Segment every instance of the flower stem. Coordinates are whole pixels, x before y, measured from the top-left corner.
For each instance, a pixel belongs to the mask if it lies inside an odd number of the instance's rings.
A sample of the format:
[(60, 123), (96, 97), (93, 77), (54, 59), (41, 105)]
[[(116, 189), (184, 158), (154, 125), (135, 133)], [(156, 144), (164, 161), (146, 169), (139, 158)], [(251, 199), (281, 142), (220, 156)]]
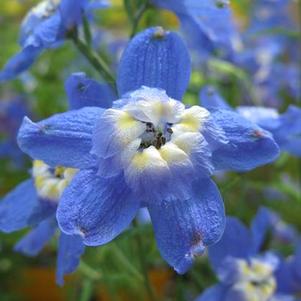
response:
[(132, 24), (132, 28), (130, 36), (131, 39), (137, 32), (139, 23), (142, 17), (145, 12), (149, 7), (149, 2), (148, 0), (144, 0), (143, 4), (141, 5), (133, 16), (132, 16), (127, 9), (128, 15)]
[(76, 31), (72, 32), (69, 36), (70, 36), (74, 44), (77, 48), (87, 59), (91, 64), (100, 74), (104, 80), (105, 80), (111, 85), (115, 92), (116, 92), (116, 88), (115, 79), (114, 75), (111, 73), (110, 69), (104, 60), (90, 47), (86, 44), (80, 39), (79, 39)]
[(84, 37), (86, 42), (88, 46), (90, 46), (92, 42), (92, 37), (89, 21), (88, 21), (86, 16), (84, 14), (83, 16), (83, 25)]
[[(145, 259), (145, 253), (142, 242), (140, 233), (138, 232), (136, 236), (135, 235), (138, 252), (139, 259), (143, 276), (144, 279), (143, 283), (144, 281), (145, 288), (149, 298), (149, 300), (153, 301), (158, 300), (155, 295), (154, 291), (149, 279), (147, 265)], [(137, 222), (135, 219), (133, 222), (133, 226), (137, 228), (138, 226)]]
[(87, 301), (91, 300), (91, 298), (93, 294), (93, 282), (90, 280), (88, 279), (83, 281), (82, 290), (81, 289), (80, 299), (78, 300), (83, 301)]
[(101, 279), (102, 277), (101, 273), (95, 270), (87, 264), (82, 260), (81, 261), (78, 270), (86, 277), (90, 279), (95, 281)]
[(132, 275), (136, 277), (139, 281), (143, 282), (143, 277), (140, 273), (136, 268), (128, 259), (122, 252), (115, 243), (112, 243), (110, 249), (115, 257), (128, 271), (132, 273)]

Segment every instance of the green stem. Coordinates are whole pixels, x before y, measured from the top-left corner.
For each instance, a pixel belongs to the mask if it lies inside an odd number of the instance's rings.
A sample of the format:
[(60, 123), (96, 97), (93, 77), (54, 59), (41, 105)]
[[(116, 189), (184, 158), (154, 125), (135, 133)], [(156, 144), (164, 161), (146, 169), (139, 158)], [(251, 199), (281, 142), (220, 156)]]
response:
[(136, 268), (121, 251), (115, 243), (112, 243), (111, 246), (110, 250), (112, 251), (114, 256), (128, 271), (132, 273), (132, 275), (136, 277), (139, 281), (143, 282), (143, 277), (140, 273)]
[[(148, 271), (147, 266), (145, 259), (145, 252), (143, 246), (142, 239), (141, 241), (141, 236), (138, 232), (136, 236), (136, 241), (138, 252), (139, 259), (143, 275), (143, 277), (145, 288), (150, 300), (153, 301), (158, 300), (158, 298), (156, 298), (153, 288), (151, 285), (148, 275)], [(139, 226), (138, 225), (135, 219), (133, 222), (134, 227), (136, 228)]]
[(88, 60), (91, 64), (100, 74), (104, 80), (105, 80), (113, 87), (114, 91), (116, 91), (115, 78), (111, 72), (105, 61), (99, 56), (96, 54), (94, 50), (78, 38), (77, 33), (71, 33), (70, 36), (73, 42), (78, 49)]
[(78, 270), (85, 276), (91, 280), (95, 280), (94, 281), (101, 279), (102, 277), (101, 273), (95, 270), (83, 261), (81, 260)]
[(92, 36), (89, 22), (88, 21), (86, 16), (84, 14), (83, 16), (83, 28), (85, 40), (87, 44), (88, 45), (90, 46), (92, 42)]
[(148, 8), (149, 7), (149, 3), (148, 0), (146, 0), (139, 8), (134, 16), (132, 20), (132, 30), (130, 36), (131, 39), (137, 32), (139, 23), (144, 13)]
[(93, 284), (91, 280), (84, 280), (83, 283), (82, 289), (79, 301), (87, 301), (91, 300), (91, 298), (93, 294)]

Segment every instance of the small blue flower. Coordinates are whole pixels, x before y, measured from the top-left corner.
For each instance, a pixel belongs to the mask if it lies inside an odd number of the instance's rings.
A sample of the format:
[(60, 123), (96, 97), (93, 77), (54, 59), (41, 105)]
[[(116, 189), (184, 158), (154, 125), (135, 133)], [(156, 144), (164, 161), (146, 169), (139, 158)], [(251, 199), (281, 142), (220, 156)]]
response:
[[(277, 284), (275, 272), (279, 264), (279, 258), (274, 254), (269, 252), (264, 254), (259, 253), (262, 243), (261, 236), (256, 237), (253, 231), (249, 231), (237, 218), (227, 218), (226, 228), (221, 240), (213, 246), (209, 247), (209, 260), (220, 281), (220, 283), (206, 290), (202, 295), (197, 298), (197, 301), (284, 301), (288, 300), (292, 301), (295, 299), (290, 295), (277, 294)], [(256, 218), (252, 225), (256, 230), (260, 231), (260, 222), (257, 226), (258, 219)]]
[[(237, 107), (236, 110), (241, 116), (270, 132), (282, 151), (285, 151), (295, 156), (301, 156), (301, 109), (293, 105), (290, 105), (285, 113), (279, 114), (277, 110), (272, 108), (241, 106)], [(204, 107), (206, 107), (209, 111), (214, 110), (217, 108), (225, 108), (229, 110), (233, 110), (213, 87), (204, 87), (200, 93), (200, 101)]]
[[(85, 82), (84, 86), (74, 84), (74, 78), (68, 82), (68, 94), (79, 101), (86, 101), (82, 93), (91, 97), (95, 96), (95, 107), (87, 107), (55, 115), (36, 124), (25, 117), (18, 136), (19, 146), (33, 158), (41, 160), (52, 166), (63, 166), (80, 169), (71, 184), (66, 189), (58, 206), (57, 217), (61, 230), (68, 235), (80, 234), (85, 244), (93, 246), (107, 243), (126, 229), (136, 215), (139, 208), (146, 206), (150, 214), (158, 246), (162, 256), (178, 273), (185, 273), (192, 264), (194, 257), (203, 253), (206, 247), (218, 241), (224, 229), (224, 206), (218, 190), (210, 176), (217, 169), (230, 169), (246, 171), (271, 161), (278, 156), (278, 148), (270, 134), (237, 114), (228, 110), (217, 110), (212, 113), (199, 106), (185, 107), (183, 103), (169, 95), (182, 95), (188, 85), (187, 76), (176, 78), (172, 70), (182, 70), (183, 74), (190, 73), (190, 65), (180, 58), (183, 54), (182, 42), (172, 34), (160, 31), (160, 39), (158, 39), (158, 28), (143, 32), (137, 42), (136, 38), (127, 46), (139, 49), (134, 56), (125, 50), (119, 69), (117, 82), (123, 96), (113, 102), (112, 108), (104, 109), (97, 106), (97, 99), (102, 99), (95, 81), (84, 78), (76, 77), (81, 82)], [(137, 61), (149, 60), (151, 56), (153, 67), (143, 64), (138, 68), (128, 68), (131, 61), (133, 66), (138, 66)], [(171, 70), (168, 64), (170, 60), (166, 49), (173, 47), (181, 51), (171, 51), (173, 60)], [(145, 49), (140, 43), (148, 43), (149, 47)], [(153, 88), (142, 86), (149, 83)], [(161, 89), (155, 87), (159, 84)]]
[[(248, 28), (242, 34), (244, 44), (244, 48), (232, 58), (235, 63), (246, 70), (252, 77), (253, 83), (256, 89), (256, 94), (262, 103), (269, 106), (278, 107), (282, 104), (283, 100), (282, 96), (284, 91), (294, 98), (298, 102), (300, 94), (299, 84), (300, 71), (297, 67), (299, 59), (299, 54), (297, 50), (297, 39), (292, 38), (292, 33), (297, 35), (298, 26), (291, 16), (291, 8), (293, 4), (291, 0), (259, 0), (253, 2), (251, 16)], [(274, 34), (267, 34), (270, 32)]]
[[(58, 202), (64, 189), (70, 182), (76, 172), (76, 169), (64, 168), (60, 167), (52, 168), (41, 161), (36, 160), (33, 162), (32, 179), (26, 180), (5, 196), (0, 203), (0, 230), (4, 232), (8, 233), (22, 229), (26, 227), (32, 227), (34, 228), (16, 244), (15, 250), (29, 256), (34, 256), (38, 254), (49, 240), (51, 239), (57, 230), (57, 224), (55, 216)], [(71, 236), (61, 233), (60, 236), (58, 249), (57, 270), (56, 279), (58, 284), (63, 285), (64, 281), (64, 274), (73, 272), (76, 268), (79, 262), (80, 257), (84, 251), (84, 247), (81, 237), (76, 235)]]
[(106, 7), (106, 3), (104, 1), (76, 0), (44, 0), (34, 7), (29, 12), (25, 17), (21, 25), (19, 42), (21, 47), (20, 52), (15, 55), (9, 60), (0, 73), (0, 81), (10, 80), (14, 78), (22, 72), (30, 68), (40, 54), (44, 49), (53, 48), (61, 45), (69, 31), (82, 24), (83, 15), (90, 16), (92, 10)]
[[(42, 161), (34, 160), (31, 175), (31, 179), (27, 180), (20, 184), (3, 198), (0, 203), (0, 230), (7, 233), (13, 232), (28, 227), (34, 228), (16, 244), (15, 250), (29, 256), (34, 256), (38, 254), (49, 240), (53, 237), (58, 228), (56, 217), (57, 207), (63, 191), (73, 178), (77, 171), (76, 169), (66, 168), (61, 166), (51, 167)], [(64, 275), (74, 271), (78, 265), (80, 257), (84, 251), (84, 245), (80, 236), (76, 235), (68, 235), (60, 233), (58, 248), (57, 269), (56, 278), (58, 285), (63, 285), (64, 281)], [(107, 87), (103, 85), (97, 90), (89, 82), (90, 92), (86, 98), (84, 93), (85, 89), (86, 78), (84, 74), (75, 74), (67, 80), (66, 85), (67, 96), (74, 96), (69, 93), (72, 86), (77, 93), (78, 98), (74, 98), (73, 101), (69, 101), (70, 109), (80, 108), (81, 105), (86, 105), (92, 94), (95, 96), (103, 91), (107, 91)], [(8, 113), (16, 117), (10, 122), (4, 119), (0, 121), (1, 129), (4, 125), (9, 129), (12, 127), (15, 132), (19, 124), (15, 124), (17, 117), (23, 118), (24, 114), (18, 107), (13, 106), (9, 106)], [(99, 100), (98, 105), (102, 106), (103, 103)]]
[(229, 0), (177, 0), (152, 0), (153, 3), (159, 7), (169, 10), (175, 13), (180, 20), (182, 28), (186, 35), (192, 47), (196, 49), (201, 57), (206, 58), (215, 51), (224, 52), (224, 55), (231, 55), (239, 49), (241, 44), (238, 31), (234, 23), (232, 13), (229, 7)]
[(256, 241), (258, 245), (261, 245), (266, 237), (266, 236), (269, 231), (272, 235), (272, 239), (285, 244), (294, 243), (298, 240), (298, 234), (296, 229), (291, 225), (285, 223), (277, 213), (265, 207), (260, 207), (255, 217), (252, 222), (251, 226), (251, 230)]
[(251, 19), (248, 32), (253, 34), (261, 32), (265, 30), (278, 28), (282, 28), (287, 30), (290, 29), (294, 29), (294, 23), (291, 17), (290, 6), (293, 2), (290, 0), (255, 0), (252, 8)]

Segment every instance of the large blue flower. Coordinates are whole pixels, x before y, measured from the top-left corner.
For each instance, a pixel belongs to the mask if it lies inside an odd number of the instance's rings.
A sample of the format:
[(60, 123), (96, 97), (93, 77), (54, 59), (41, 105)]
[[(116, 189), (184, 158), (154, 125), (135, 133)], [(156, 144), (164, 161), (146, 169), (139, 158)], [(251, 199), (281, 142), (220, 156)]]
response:
[(106, 6), (105, 1), (99, 0), (94, 1), (86, 0), (44, 0), (34, 7), (29, 12), (25, 17), (21, 25), (19, 42), (21, 47), (21, 51), (15, 55), (9, 60), (0, 73), (0, 81), (13, 79), (22, 72), (26, 70), (34, 63), (36, 59), (44, 49), (56, 47), (64, 41), (68, 32), (80, 25), (83, 17), (85, 15), (89, 17), (93, 9), (103, 8)]
[[(138, 35), (139, 43), (134, 39), (129, 46), (135, 55), (125, 50), (119, 70), (118, 86), (125, 94), (113, 103), (112, 108), (85, 107), (81, 109), (55, 115), (41, 122), (35, 123), (26, 118), (19, 132), (18, 139), (20, 147), (31, 156), (53, 166), (60, 165), (80, 169), (72, 182), (65, 191), (59, 204), (57, 216), (60, 227), (67, 235), (80, 234), (86, 245), (99, 245), (109, 242), (124, 230), (132, 221), (140, 207), (147, 207), (150, 213), (159, 249), (164, 259), (180, 273), (184, 273), (191, 265), (195, 256), (203, 253), (205, 247), (218, 241), (223, 232), (225, 219), (223, 203), (217, 187), (209, 177), (217, 169), (233, 169), (245, 171), (274, 160), (278, 153), (278, 148), (269, 133), (241, 118), (239, 114), (226, 110), (217, 110), (213, 113), (199, 106), (186, 108), (179, 100), (172, 99), (169, 95), (181, 97), (187, 86), (188, 82), (185, 74), (189, 73), (190, 63), (178, 56), (187, 56), (179, 38), (174, 34), (155, 28)], [(102, 99), (93, 80), (93, 92), (88, 92), (90, 86), (86, 77), (84, 89), (78, 76), (79, 85), (73, 83), (74, 91), (69, 93), (79, 100), (85, 100), (76, 94), (85, 91), (91, 98), (94, 92), (94, 100)], [(173, 70), (182, 70), (184, 76), (175, 77)], [(162, 89), (153, 88), (144, 86), (134, 91), (128, 91), (132, 88), (136, 89), (145, 84)], [(139, 68), (129, 68), (129, 66), (138, 66), (137, 61), (142, 62)], [(145, 63), (151, 59), (152, 69)], [(146, 49), (138, 43), (149, 45)], [(173, 62), (170, 70), (168, 62)]]
[[(281, 149), (295, 156), (301, 156), (301, 108), (291, 105), (290, 105), (285, 113), (279, 114), (277, 110), (272, 108), (249, 106), (240, 106), (236, 108), (236, 111), (243, 117), (271, 133)], [(200, 101), (204, 107), (205, 107), (210, 111), (219, 108), (233, 110), (213, 87), (206, 86), (200, 92)]]
[(275, 272), (279, 264), (279, 258), (274, 254), (269, 252), (264, 254), (259, 254), (263, 241), (262, 236), (255, 235), (261, 230), (262, 220), (260, 215), (256, 216), (252, 223), (251, 231), (246, 228), (237, 218), (227, 218), (226, 228), (222, 238), (218, 243), (213, 246), (209, 247), (209, 256), (210, 262), (220, 281), (220, 283), (206, 290), (202, 295), (197, 298), (197, 301), (287, 301), (295, 301), (291, 295), (285, 295), (277, 293), (277, 281), (275, 276)]

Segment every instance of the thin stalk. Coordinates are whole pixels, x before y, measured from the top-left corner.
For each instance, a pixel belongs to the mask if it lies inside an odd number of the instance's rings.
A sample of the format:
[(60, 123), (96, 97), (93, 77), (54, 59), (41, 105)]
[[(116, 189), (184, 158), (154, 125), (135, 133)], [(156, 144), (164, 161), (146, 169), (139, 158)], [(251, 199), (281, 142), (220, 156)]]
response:
[(105, 80), (111, 85), (116, 93), (115, 77), (114, 77), (105, 61), (90, 47), (78, 38), (77, 33), (72, 33), (74, 34), (70, 34), (70, 36), (74, 44), (77, 48), (87, 59), (90, 63), (100, 74), (104, 80)]
[(132, 20), (132, 32), (131, 30), (130, 38), (132, 38), (137, 32), (139, 23), (145, 11), (148, 9), (149, 5), (148, 0), (146, 0), (139, 8), (134, 16)]
[(90, 23), (88, 21), (86, 16), (84, 14), (83, 16), (83, 28), (85, 40), (88, 46), (91, 46), (92, 40), (92, 36), (90, 27)]
[(93, 283), (92, 281), (88, 279), (83, 281), (83, 284), (80, 296), (80, 301), (87, 301), (91, 300), (93, 294), (94, 286), (93, 288)]
[(102, 278), (102, 274), (99, 272), (95, 270), (87, 264), (82, 260), (81, 261), (78, 270), (85, 276), (91, 280), (95, 280), (94, 281), (98, 280)]
[[(144, 283), (146, 291), (150, 300), (153, 301), (158, 300), (155, 295), (153, 288), (151, 284), (148, 276), (148, 272), (147, 265), (145, 259), (145, 252), (143, 246), (142, 239), (141, 241), (141, 236), (138, 232), (136, 236), (135, 235), (138, 252), (139, 259), (143, 276)], [(133, 223), (134, 227), (138, 227), (136, 220), (134, 220)]]
[(113, 254), (118, 261), (134, 276), (140, 281), (143, 282), (143, 277), (139, 271), (136, 268), (128, 259), (118, 247), (116, 244), (112, 243), (110, 249)]

